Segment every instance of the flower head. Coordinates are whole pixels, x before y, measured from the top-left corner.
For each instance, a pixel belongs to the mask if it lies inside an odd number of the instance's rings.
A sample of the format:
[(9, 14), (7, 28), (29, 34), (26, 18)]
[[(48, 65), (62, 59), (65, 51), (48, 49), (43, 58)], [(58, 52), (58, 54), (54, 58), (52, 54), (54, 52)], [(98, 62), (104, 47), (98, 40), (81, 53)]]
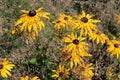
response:
[(108, 46), (107, 51), (114, 55), (116, 55), (118, 59), (120, 56), (120, 41), (115, 40), (111, 40), (107, 42), (108, 44)]
[(98, 43), (99, 45), (99, 43), (103, 45), (108, 39), (109, 41), (109, 39), (104, 33), (100, 32), (93, 32), (89, 34), (89, 40), (95, 41), (97, 45)]
[(52, 22), (56, 25), (54, 25), (56, 29), (60, 29), (62, 26), (64, 29), (65, 25), (63, 21), (64, 20), (59, 19), (56, 20)]
[(0, 73), (3, 78), (8, 78), (8, 76), (11, 76), (11, 72), (10, 74), (11, 68), (12, 70), (15, 65), (10, 62), (6, 59), (2, 60), (4, 61), (0, 61)]
[(83, 62), (84, 64), (84, 61), (80, 55), (74, 52), (72, 53), (66, 54), (68, 55), (64, 57), (63, 62), (68, 61), (69, 59), (70, 65), (71, 70), (72, 68), (77, 66), (79, 64), (80, 66)]
[(40, 80), (39, 77), (35, 76), (33, 78), (29, 78), (29, 76), (24, 76), (26, 77), (21, 77), (21, 80)]
[[(20, 32), (22, 32), (26, 34), (30, 34), (31, 32), (35, 32), (37, 35), (39, 31), (40, 30), (45, 26), (43, 20), (42, 22), (41, 18), (45, 18), (49, 19), (48, 15), (50, 14), (48, 12), (44, 12), (40, 11), (44, 8), (40, 8), (36, 10), (27, 11), (29, 10), (22, 10), (20, 11), (24, 13), (25, 14), (21, 15), (20, 19), (17, 20), (14, 25), (15, 27), (18, 26), (17, 28), (19, 28)], [(13, 35), (15, 31), (12, 31)], [(15, 30), (14, 28), (13, 30)]]
[(72, 21), (72, 17), (68, 15), (64, 14), (60, 14), (60, 15), (59, 19), (63, 20), (65, 25), (70, 25)]
[(83, 63), (83, 64), (78, 66), (75, 70), (75, 72), (76, 78), (80, 78), (80, 80), (83, 79), (87, 80), (91, 80), (91, 79), (94, 74), (93, 72), (94, 68), (93, 69), (92, 64), (87, 64)]
[(65, 69), (64, 65), (59, 65), (59, 68), (56, 70), (52, 70), (55, 74), (52, 75), (53, 78), (57, 78), (59, 80), (69, 78), (69, 69)]
[(75, 26), (74, 20), (73, 20), (71, 16), (64, 14), (60, 14), (60, 15), (57, 20), (53, 21), (54, 25), (55, 23), (55, 28), (58, 29), (68, 27), (70, 26), (72, 29), (74, 25)]
[(81, 35), (87, 36), (86, 35), (93, 31), (96, 31), (96, 27), (95, 23), (101, 22), (99, 21), (101, 20), (96, 20), (90, 19), (93, 17), (91, 15), (87, 14), (83, 11), (82, 10), (82, 15), (79, 15), (77, 19), (78, 28), (81, 30)]
[(68, 43), (68, 45), (62, 50), (69, 53), (70, 52), (75, 52), (79, 53), (80, 56), (91, 56), (91, 55), (87, 53), (88, 49), (88, 44), (86, 42), (82, 41), (86, 39), (82, 37), (77, 37), (76, 33), (75, 36), (73, 33), (71, 34), (66, 37), (64, 37), (62, 41)]

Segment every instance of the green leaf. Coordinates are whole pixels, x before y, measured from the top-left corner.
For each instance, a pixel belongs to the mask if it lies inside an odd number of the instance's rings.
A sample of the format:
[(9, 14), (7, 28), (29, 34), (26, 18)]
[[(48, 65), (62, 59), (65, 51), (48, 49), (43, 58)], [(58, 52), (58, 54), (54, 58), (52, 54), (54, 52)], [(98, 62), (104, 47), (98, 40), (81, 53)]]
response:
[(32, 58), (31, 60), (30, 58), (30, 63), (32, 64), (36, 64), (37, 63), (37, 59), (36, 58)]
[(4, 80), (4, 78), (0, 77), (0, 80)]

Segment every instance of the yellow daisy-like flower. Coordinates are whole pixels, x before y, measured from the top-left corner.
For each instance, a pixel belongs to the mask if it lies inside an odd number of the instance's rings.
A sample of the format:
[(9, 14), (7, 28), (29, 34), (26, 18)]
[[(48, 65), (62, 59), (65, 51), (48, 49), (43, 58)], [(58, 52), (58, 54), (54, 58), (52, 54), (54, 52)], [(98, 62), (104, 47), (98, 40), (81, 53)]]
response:
[(85, 36), (91, 32), (94, 31), (96, 31), (96, 27), (98, 27), (94, 24), (100, 22), (100, 20), (96, 20), (90, 19), (93, 17), (91, 15), (87, 14), (83, 11), (82, 10), (82, 15), (77, 16), (77, 21), (78, 27), (80, 30), (81, 37), (83, 34)]
[(74, 52), (75, 53), (71, 53), (67, 54), (68, 55), (64, 57), (63, 62), (70, 60), (70, 66), (71, 70), (72, 68), (77, 66), (78, 63), (79, 65), (83, 63), (84, 63), (84, 61), (81, 56), (78, 55), (80, 54), (78, 54)]
[(99, 43), (103, 45), (108, 39), (109, 41), (108, 35), (107, 37), (104, 33), (100, 32), (93, 32), (89, 34), (89, 40), (95, 41), (97, 45), (98, 43), (99, 45)]
[(113, 66), (112, 68), (111, 66), (107, 68), (106, 71), (106, 76), (109, 80), (110, 79), (113, 77)]
[(59, 65), (59, 68), (56, 70), (52, 70), (55, 74), (52, 75), (53, 78), (57, 78), (57, 80), (60, 80), (69, 78), (69, 69), (65, 69), (64, 65)]
[(60, 14), (59, 18), (56, 20), (52, 22), (55, 24), (55, 28), (58, 29), (62, 28), (69, 27), (73, 28), (75, 25), (75, 23), (71, 16), (63, 14)]
[(87, 53), (88, 49), (88, 44), (85, 42), (82, 41), (86, 39), (85, 38), (79, 37), (77, 37), (76, 33), (75, 36), (72, 32), (72, 34), (68, 35), (68, 37), (64, 37), (62, 41), (68, 43), (68, 45), (62, 50), (65, 52), (69, 52), (67, 53), (71, 52), (75, 52), (79, 53), (80, 56), (91, 56), (91, 55)]
[[(44, 8), (40, 8), (36, 10), (27, 11), (29, 10), (21, 10), (21, 12), (25, 13), (22, 15), (21, 16), (19, 20), (17, 20), (17, 23), (16, 21), (14, 25), (15, 27), (18, 26), (17, 28), (19, 28), (21, 32), (24, 32), (26, 34), (30, 34), (28, 33), (35, 32), (37, 35), (39, 30), (40, 30), (45, 26), (43, 20), (42, 22), (41, 18), (45, 18), (49, 19), (48, 15), (50, 14), (48, 12), (44, 12), (40, 11)], [(13, 32), (14, 34), (14, 31)]]
[(59, 19), (56, 20), (52, 22), (56, 25), (54, 25), (56, 29), (60, 29), (62, 26), (64, 29), (65, 25), (63, 21), (64, 20)]
[(30, 78), (27, 76), (23, 77), (22, 76), (20, 80), (40, 80), (38, 76), (34, 76), (33, 78)]
[(117, 20), (117, 24), (119, 24), (120, 22), (120, 15), (117, 15), (117, 19), (115, 20)]
[(62, 14), (61, 13), (59, 19), (63, 20), (64, 24), (69, 25), (70, 25), (72, 21), (72, 17), (68, 15)]
[(65, 27), (69, 27), (70, 28), (75, 29), (77, 24), (75, 22), (72, 18), (71, 16), (63, 14), (60, 14), (60, 18), (59, 18), (61, 21), (62, 19), (65, 25)]
[(94, 68), (93, 69), (92, 64), (87, 64), (83, 63), (83, 64), (78, 66), (75, 70), (76, 79), (77, 78), (81, 80), (85, 80), (83, 79), (87, 80), (90, 80), (94, 74), (93, 72)]
[(8, 78), (8, 76), (11, 76), (11, 72), (10, 74), (11, 68), (12, 70), (15, 65), (10, 62), (6, 59), (2, 60), (4, 61), (0, 61), (0, 73), (3, 78)]
[(108, 44), (108, 46), (107, 51), (111, 53), (112, 54), (117, 56), (117, 60), (120, 56), (120, 41), (115, 40), (111, 40), (107, 42)]

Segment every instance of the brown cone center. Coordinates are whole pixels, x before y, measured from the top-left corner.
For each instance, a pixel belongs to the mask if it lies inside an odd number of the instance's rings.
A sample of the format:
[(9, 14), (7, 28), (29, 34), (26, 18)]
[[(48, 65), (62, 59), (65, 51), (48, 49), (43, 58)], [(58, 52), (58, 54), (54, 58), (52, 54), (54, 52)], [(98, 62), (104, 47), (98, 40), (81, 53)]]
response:
[(68, 17), (64, 17), (64, 20), (68, 20)]
[(74, 39), (72, 43), (76, 45), (80, 44), (79, 43), (79, 40), (75, 39), (75, 41)]
[(114, 44), (114, 47), (117, 48), (119, 47), (119, 44)]
[(3, 64), (0, 64), (0, 69), (4, 68), (3, 67)]
[(62, 21), (59, 20), (57, 21), (56, 22), (56, 23), (60, 23)]
[(85, 69), (86, 68), (82, 67), (81, 66), (80, 71), (85, 71)]
[(82, 20), (81, 21), (85, 23), (89, 22), (88, 21), (88, 18), (84, 17), (80, 19)]
[(31, 17), (35, 16), (36, 15), (36, 11), (35, 10), (31, 10), (31, 12), (30, 10), (28, 15)]
[(59, 75), (60, 76), (62, 77), (64, 73), (62, 72), (60, 72)]

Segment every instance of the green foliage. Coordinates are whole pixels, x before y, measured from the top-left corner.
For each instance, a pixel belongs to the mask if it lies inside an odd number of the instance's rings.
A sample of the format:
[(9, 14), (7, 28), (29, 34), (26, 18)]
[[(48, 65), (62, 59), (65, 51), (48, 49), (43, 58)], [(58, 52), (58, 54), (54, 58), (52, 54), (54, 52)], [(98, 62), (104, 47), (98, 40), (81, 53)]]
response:
[(111, 33), (115, 40), (118, 36), (118, 28), (115, 26), (116, 25), (111, 22), (109, 22), (108, 29), (110, 33)]
[(0, 77), (0, 80), (4, 80), (4, 78)]
[(81, 3), (80, 5), (79, 0), (78, 2), (76, 1), (74, 1), (73, 5), (73, 9), (75, 9), (78, 13), (79, 14), (82, 8), (81, 7)]
[[(21, 13), (21, 11), (19, 10), (26, 9), (30, 8), (28, 3), (23, 0), (16, 0), (18, 1), (14, 0), (3, 0), (4, 4), (4, 8), (2, 10), (2, 16), (4, 19), (4, 24), (3, 28), (8, 28), (8, 29), (12, 28), (14, 23), (16, 19), (18, 19)], [(17, 4), (17, 5), (16, 6), (16, 4)]]

